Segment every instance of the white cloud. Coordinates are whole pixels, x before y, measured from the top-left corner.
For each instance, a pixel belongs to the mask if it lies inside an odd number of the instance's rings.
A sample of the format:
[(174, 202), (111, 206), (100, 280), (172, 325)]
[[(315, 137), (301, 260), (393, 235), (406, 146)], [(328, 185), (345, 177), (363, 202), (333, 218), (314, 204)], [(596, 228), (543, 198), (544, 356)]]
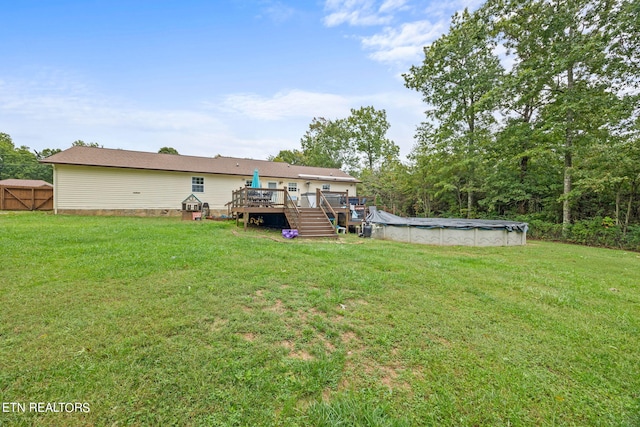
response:
[(392, 12), (390, 11), (405, 9), (406, 7), (407, 0), (387, 0), (383, 2), (383, 3), (379, 8), (380, 13), (381, 12)]
[(362, 38), (362, 44), (365, 49), (374, 51), (370, 54), (370, 58), (380, 62), (401, 64), (402, 65), (421, 59), (423, 47), (428, 45), (440, 36), (446, 30), (446, 26), (442, 22), (438, 22), (434, 24), (426, 20), (402, 24), (400, 27), (386, 27), (382, 32), (369, 37)]
[(279, 1), (269, 1), (262, 9), (262, 14), (269, 19), (275, 23), (280, 24), (287, 21), (293, 17), (295, 13), (295, 9), (286, 5)]
[(344, 97), (335, 94), (311, 92), (299, 90), (276, 93), (273, 97), (266, 97), (255, 94), (233, 94), (225, 96), (223, 101), (217, 108), (224, 112), (241, 114), (254, 119), (271, 121), (276, 120), (281, 120), (294, 117), (316, 117), (328, 111), (338, 115), (349, 111), (349, 100)]
[(325, 4), (325, 10), (330, 13), (324, 18), (325, 25), (329, 27), (337, 26), (345, 23), (352, 26), (362, 26), (383, 25), (389, 23), (393, 17), (388, 13), (401, 6), (405, 2), (400, 0), (388, 0), (379, 8), (376, 7), (376, 2), (372, 0), (327, 0)]
[(299, 148), (299, 141), (314, 117), (325, 117), (331, 119), (347, 117), (351, 109), (369, 105), (386, 110), (391, 126), (389, 136), (400, 145), (404, 156), (410, 150), (415, 126), (421, 119), (423, 107), (418, 95), (399, 86), (396, 92), (376, 92), (359, 96), (344, 96), (336, 94), (295, 89), (279, 92), (269, 96), (252, 93), (218, 95), (201, 104), (179, 108), (158, 108), (152, 105), (140, 105), (129, 99), (112, 97), (65, 76), (60, 82), (57, 77), (35, 81), (4, 79), (0, 81), (0, 131), (11, 135), (16, 146), (24, 145), (40, 151), (45, 148), (68, 148), (74, 140), (82, 139), (87, 142), (96, 142), (108, 148), (118, 148), (154, 152), (164, 146), (174, 147), (182, 154), (205, 156), (221, 155), (262, 159), (276, 154), (281, 150)]
[(325, 10), (328, 14), (325, 18), (325, 25), (334, 26), (345, 24), (352, 26), (365, 25), (384, 27), (375, 34), (360, 37), (363, 49), (370, 52), (369, 58), (375, 61), (395, 65), (405, 69), (410, 64), (421, 59), (423, 47), (427, 46), (447, 31), (453, 14), (466, 8), (474, 10), (481, 5), (482, 0), (454, 0), (446, 2), (438, 2), (419, 0), (385, 0), (381, 2), (372, 0), (327, 0), (325, 4)]

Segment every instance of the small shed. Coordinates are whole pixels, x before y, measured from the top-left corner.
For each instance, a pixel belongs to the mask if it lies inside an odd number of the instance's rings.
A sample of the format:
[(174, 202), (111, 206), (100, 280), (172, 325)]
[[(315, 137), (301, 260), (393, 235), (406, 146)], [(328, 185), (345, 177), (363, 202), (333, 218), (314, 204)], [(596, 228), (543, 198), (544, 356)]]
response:
[(41, 180), (13, 179), (0, 180), (0, 210), (12, 210), (16, 211), (23, 210), (27, 210), (31, 211), (38, 210), (53, 210), (53, 186), (48, 182)]

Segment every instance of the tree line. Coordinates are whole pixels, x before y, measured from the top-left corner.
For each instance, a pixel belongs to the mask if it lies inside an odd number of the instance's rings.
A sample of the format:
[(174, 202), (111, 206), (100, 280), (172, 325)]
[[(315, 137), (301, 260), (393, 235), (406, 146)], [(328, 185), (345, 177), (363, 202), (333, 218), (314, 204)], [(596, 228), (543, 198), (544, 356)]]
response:
[[(374, 132), (352, 132), (346, 124), (364, 117), (353, 109), (350, 118), (337, 120), (315, 119), (301, 142), (301, 151), (283, 152), (273, 158), (320, 166), (317, 155), (334, 166), (346, 167), (359, 175), (363, 182), (360, 192), (376, 195), (380, 202), (410, 216), (514, 217), (560, 224), (564, 235), (575, 222), (594, 220), (626, 229), (640, 222), (640, 122), (639, 118), (640, 52), (640, 2), (621, 0), (489, 0), (473, 13), (466, 10), (453, 16), (448, 32), (424, 49), (424, 60), (403, 75), (406, 88), (420, 92), (425, 104), (425, 119), (417, 128), (415, 143), (406, 163), (399, 160), (392, 149), (366, 163), (367, 149), (382, 141)], [(376, 119), (360, 121), (361, 128), (385, 129), (383, 110)], [(342, 153), (362, 152), (365, 156), (355, 163)]]
[(45, 149), (39, 152), (30, 150), (29, 147), (23, 146), (16, 147), (10, 135), (0, 132), (0, 180), (15, 178), (16, 179), (24, 179), (43, 180), (52, 184), (52, 169), (50, 165), (39, 164), (39, 160), (61, 151), (60, 149)]

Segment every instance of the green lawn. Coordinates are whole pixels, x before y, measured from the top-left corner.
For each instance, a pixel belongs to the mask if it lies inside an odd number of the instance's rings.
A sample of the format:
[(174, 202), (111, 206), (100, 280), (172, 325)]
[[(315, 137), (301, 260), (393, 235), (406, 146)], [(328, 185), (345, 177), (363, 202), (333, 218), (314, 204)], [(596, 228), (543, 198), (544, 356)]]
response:
[[(85, 217), (0, 213), (0, 402), (0, 425), (315, 426), (415, 425), (506, 426), (619, 426), (640, 424), (640, 253), (530, 241), (526, 247), (492, 248), (434, 247), (341, 236), (338, 241), (283, 240), (277, 232), (237, 229), (233, 223), (155, 218)], [(37, 412), (28, 406), (35, 403), (86, 403), (91, 412)], [(12, 407), (10, 403), (24, 403), (25, 411)]]

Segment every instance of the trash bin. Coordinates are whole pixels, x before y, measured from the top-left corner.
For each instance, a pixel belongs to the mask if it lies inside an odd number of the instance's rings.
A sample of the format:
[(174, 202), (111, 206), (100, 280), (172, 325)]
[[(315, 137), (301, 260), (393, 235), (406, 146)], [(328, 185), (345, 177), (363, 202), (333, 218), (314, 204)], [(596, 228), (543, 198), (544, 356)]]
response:
[(372, 233), (372, 225), (369, 224), (365, 224), (363, 227), (363, 237), (371, 237)]

